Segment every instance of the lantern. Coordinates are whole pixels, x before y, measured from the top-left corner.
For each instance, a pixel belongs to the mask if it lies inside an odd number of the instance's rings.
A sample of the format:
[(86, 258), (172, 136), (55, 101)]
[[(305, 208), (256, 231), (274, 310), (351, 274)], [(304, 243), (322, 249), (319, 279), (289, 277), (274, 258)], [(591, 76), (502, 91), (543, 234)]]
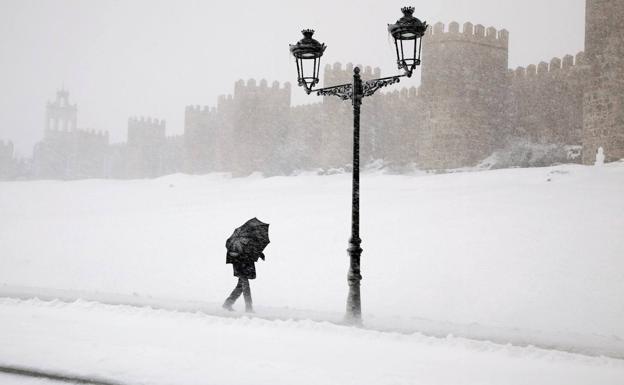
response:
[(404, 70), (409, 78), (415, 69), (421, 62), (420, 58), (421, 54), (422, 39), (428, 27), (426, 22), (422, 22), (417, 18), (413, 16), (414, 7), (405, 7), (401, 9), (403, 13), (403, 17), (394, 24), (388, 24), (388, 30), (394, 39), (397, 57), (398, 68)]
[(320, 43), (313, 38), (314, 30), (307, 29), (302, 31), (304, 38), (294, 45), (290, 45), (290, 50), (296, 60), (298, 75), (298, 85), (303, 86), (308, 94), (311, 92), (313, 87), (319, 82), (320, 60), (326, 48), (325, 44)]

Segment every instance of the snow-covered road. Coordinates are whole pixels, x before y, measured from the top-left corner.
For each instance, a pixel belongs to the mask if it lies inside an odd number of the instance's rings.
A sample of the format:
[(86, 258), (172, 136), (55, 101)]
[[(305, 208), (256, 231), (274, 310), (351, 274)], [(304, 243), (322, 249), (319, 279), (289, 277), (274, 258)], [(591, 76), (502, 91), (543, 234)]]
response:
[(270, 321), (257, 318), (232, 318), (122, 306), (114, 306), (82, 301), (69, 304), (58, 301), (0, 299), (0, 364), (30, 367), (76, 375), (105, 378), (129, 384), (260, 384), (338, 384), (345, 385), (452, 384), (499, 385), (510, 384), (621, 385), (624, 379), (624, 361), (600, 357), (592, 357), (539, 349), (505, 346), (450, 337), (442, 339), (415, 334), (409, 335), (364, 330), (311, 321)]

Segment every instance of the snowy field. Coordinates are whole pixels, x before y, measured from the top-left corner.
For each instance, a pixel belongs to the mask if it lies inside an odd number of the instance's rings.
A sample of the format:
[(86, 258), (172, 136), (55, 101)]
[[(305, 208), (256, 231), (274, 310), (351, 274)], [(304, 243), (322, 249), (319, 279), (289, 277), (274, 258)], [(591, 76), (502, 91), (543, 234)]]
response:
[[(362, 174), (362, 293), (365, 324), (378, 330), (419, 331), (435, 335), (453, 334), (477, 339), (552, 347), (624, 358), (624, 162), (601, 167), (565, 166), (437, 175), (396, 176), (373, 173)], [(217, 309), (235, 283), (230, 266), (225, 265), (225, 240), (234, 229), (253, 216), (271, 224), (267, 261), (258, 263), (258, 279), (251, 283), (259, 318), (308, 318), (331, 321), (343, 314), (346, 296), (347, 248), (350, 226), (350, 175), (230, 178), (225, 175), (192, 176), (175, 175), (153, 180), (115, 181), (108, 180), (0, 182), (0, 296), (9, 292), (76, 293), (78, 297), (94, 300), (123, 296), (147, 303), (199, 303)], [(337, 326), (275, 321), (303, 343), (310, 332), (322, 341), (324, 332), (364, 343), (371, 338), (393, 350), (395, 343), (426, 356), (425, 346), (437, 345), (424, 337), (381, 335), (374, 331), (344, 331)], [(207, 333), (214, 323), (241, 333), (278, 328), (265, 320), (219, 320), (206, 315), (179, 322), (186, 328), (196, 325)], [(74, 305), (37, 307), (44, 319), (82, 317)], [(25, 303), (2, 303), (0, 338), (19, 338), (5, 335), (13, 311), (26, 318)], [(152, 325), (165, 340), (177, 321), (168, 320)], [(38, 348), (35, 342), (23, 348), (23, 357)], [(413, 373), (404, 372), (393, 383), (400, 384)], [(5, 348), (1, 359), (12, 357)]]

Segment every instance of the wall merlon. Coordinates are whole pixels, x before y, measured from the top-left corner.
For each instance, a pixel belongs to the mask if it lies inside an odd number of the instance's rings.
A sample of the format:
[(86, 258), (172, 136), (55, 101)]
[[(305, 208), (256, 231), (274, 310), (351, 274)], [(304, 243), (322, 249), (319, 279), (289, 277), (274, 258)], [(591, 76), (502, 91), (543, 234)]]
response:
[(548, 73), (549, 69), (549, 64), (543, 61), (539, 63), (537, 67), (537, 73), (541, 75), (542, 74)]
[(460, 26), (458, 22), (457, 22), (454, 21), (449, 24), (449, 33), (458, 34), (460, 31)]
[(445, 30), (445, 26), (444, 23), (440, 22), (439, 22), (435, 24), (433, 28), (433, 33), (434, 35), (439, 34), (444, 34)]
[(242, 79), (240, 79), (236, 81), (234, 87), (234, 93), (237, 94), (245, 87), (245, 81)]
[(551, 59), (549, 69), (551, 72), (554, 71), (560, 70), (562, 67), (562, 60), (559, 58), (556, 57)]
[(476, 24), (474, 28), (474, 36), (479, 37), (485, 37), (485, 28), (483, 25), (479, 24)]
[(537, 66), (532, 64), (528, 66), (527, 66), (526, 70), (527, 76), (531, 77), (536, 75), (537, 73)]
[(574, 56), (570, 55), (565, 55), (562, 62), (562, 68), (564, 69), (568, 69), (574, 66), (575, 62), (574, 61)]
[(509, 31), (505, 29), (501, 29), (498, 33), (498, 39), (504, 42), (507, 42), (508, 44), (509, 38)]
[(497, 29), (493, 27), (489, 27), (486, 31), (486, 37), (491, 40), (496, 40), (498, 35), (497, 34)]
[(268, 83), (266, 79), (261, 79), (260, 83), (260, 87), (262, 88), (266, 88), (268, 87)]
[(473, 35), (474, 33), (474, 27), (473, 23), (469, 22), (465, 22), (463, 26), (463, 34), (468, 35)]

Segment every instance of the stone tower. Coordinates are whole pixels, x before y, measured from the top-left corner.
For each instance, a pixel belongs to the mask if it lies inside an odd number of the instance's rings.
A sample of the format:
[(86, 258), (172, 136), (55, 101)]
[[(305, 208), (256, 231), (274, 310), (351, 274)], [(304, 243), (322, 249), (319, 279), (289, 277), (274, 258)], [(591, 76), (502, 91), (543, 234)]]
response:
[(614, 161), (624, 158), (624, 4), (623, 0), (586, 0), (586, 37), (585, 44), (587, 62), (589, 66), (589, 77), (584, 96), (583, 153), (583, 163), (588, 164), (594, 164), (599, 147), (603, 147), (606, 161)]
[(418, 162), (422, 168), (442, 169), (462, 167), (476, 164), (490, 155), (504, 134), (503, 130), (506, 123), (503, 114), (507, 92), (506, 81), (508, 69), (508, 52), (509, 32), (503, 30), (465, 23), (461, 32), (459, 23), (451, 22), (446, 31), (443, 23), (437, 23), (423, 39), (423, 54), (421, 94), (426, 105), (427, 116), (418, 141)]
[(77, 106), (69, 103), (69, 92), (63, 89), (56, 92), (56, 100), (53, 102), (48, 102), (46, 108), (46, 114), (45, 129), (47, 133), (50, 130), (59, 130), (72, 131), (76, 130), (77, 124)]

